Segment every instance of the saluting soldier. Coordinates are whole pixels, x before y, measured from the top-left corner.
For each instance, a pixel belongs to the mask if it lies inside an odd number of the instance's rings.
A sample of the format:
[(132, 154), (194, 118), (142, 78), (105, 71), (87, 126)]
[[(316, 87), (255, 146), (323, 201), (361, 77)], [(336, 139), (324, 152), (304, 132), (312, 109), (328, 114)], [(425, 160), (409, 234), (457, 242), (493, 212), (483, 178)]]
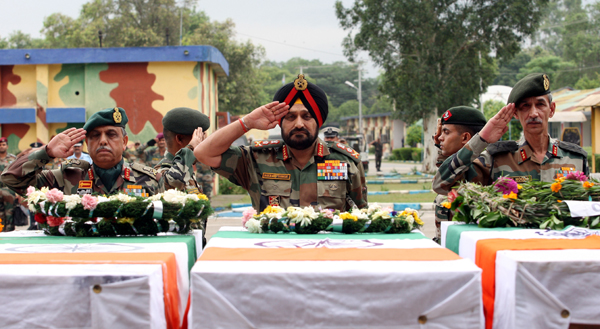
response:
[[(13, 217), (13, 210), (15, 206), (15, 193), (7, 187), (4, 183), (0, 182), (0, 217), (4, 226), (3, 231), (13, 231), (15, 228)], [(6, 137), (0, 137), (0, 172), (4, 171), (10, 164), (16, 160), (16, 156), (8, 152), (8, 145)]]
[[(507, 106), (503, 107), (494, 117), (490, 119), (480, 132), (455, 154), (443, 162), (434, 178), (433, 189), (439, 193), (447, 193), (463, 174), (469, 173), (468, 180), (490, 185), (501, 176), (510, 176), (518, 182), (533, 180), (549, 182), (572, 171), (581, 171), (588, 175), (587, 153), (577, 145), (551, 138), (548, 133), (548, 120), (555, 114), (556, 105), (552, 100), (549, 77), (545, 74), (535, 72), (517, 82), (510, 93)], [(496, 143), (508, 129), (507, 125), (513, 117), (519, 120), (523, 128), (523, 137), (518, 141), (503, 141)]]
[(156, 138), (152, 139), (136, 148), (135, 155), (141, 162), (150, 167), (154, 167), (161, 161), (165, 154), (166, 150), (166, 144), (164, 135), (162, 132), (157, 134)]
[[(447, 110), (438, 121), (438, 125), (436, 133), (433, 137), (436, 147), (438, 147), (438, 157), (436, 162), (436, 166), (440, 167), (443, 162), (463, 147), (473, 136), (480, 131), (487, 122), (485, 117), (481, 111), (471, 107), (463, 106), (457, 106)], [(444, 208), (441, 204), (445, 198), (446, 193), (439, 193), (434, 201), (435, 207), (435, 216), (436, 236), (434, 240), (439, 243), (441, 238), (441, 222), (452, 220), (453, 215), (450, 209)], [(475, 171), (467, 171), (460, 176), (459, 180), (472, 180)]]
[[(117, 107), (109, 109), (101, 110), (90, 117), (82, 129), (70, 128), (55, 136), (45, 147), (35, 150), (28, 155), (19, 158), (8, 167), (1, 177), (4, 183), (19, 194), (25, 194), (27, 186), (57, 188), (67, 194), (83, 194), (95, 192), (108, 195), (121, 191), (125, 193), (144, 196), (151, 195), (161, 192), (154, 169), (140, 164), (131, 164), (124, 161), (122, 155), (127, 144), (128, 138), (125, 129), (128, 119), (124, 109)], [(94, 164), (76, 159), (72, 159), (65, 163), (60, 169), (44, 170), (44, 166), (55, 158), (66, 158), (74, 153), (74, 145), (84, 139), (85, 139)]]
[[(280, 88), (275, 95), (274, 102), (259, 107), (243, 118), (215, 132), (195, 148), (194, 153), (199, 161), (213, 167), (216, 172), (248, 191), (255, 209), (260, 212), (270, 205), (278, 205), (282, 207), (295, 206), (299, 207), (310, 206), (337, 209), (344, 212), (354, 206), (361, 208), (367, 206), (367, 194), (363, 167), (357, 152), (339, 143), (327, 144), (318, 138), (318, 130), (325, 122), (328, 112), (328, 102), (325, 93), (317, 86), (306, 81), (302, 74), (295, 81)], [(273, 128), (279, 123), (283, 140), (254, 141), (252, 146), (231, 146), (234, 141), (250, 129), (267, 130)]]
[(164, 157), (155, 167), (162, 174), (161, 182), (167, 190), (173, 188), (192, 193), (203, 192), (200, 185), (197, 182), (193, 166), (197, 161), (192, 150), (206, 137), (206, 132), (210, 127), (210, 121), (208, 117), (200, 112), (191, 108), (179, 107), (171, 110), (165, 114), (162, 121), (164, 129), (163, 130), (167, 150)]

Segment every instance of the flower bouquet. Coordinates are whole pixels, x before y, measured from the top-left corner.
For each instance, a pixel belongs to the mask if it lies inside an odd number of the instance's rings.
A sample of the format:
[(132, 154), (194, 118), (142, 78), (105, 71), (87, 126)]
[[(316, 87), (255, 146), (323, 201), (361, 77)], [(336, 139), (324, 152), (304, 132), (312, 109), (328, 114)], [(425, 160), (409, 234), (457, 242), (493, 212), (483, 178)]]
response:
[(493, 185), (483, 186), (472, 183), (462, 183), (449, 193), (447, 202), (442, 203), (443, 206), (454, 211), (453, 220), (471, 223), (476, 223), (481, 227), (501, 227), (510, 226), (519, 227), (561, 229), (568, 225), (587, 227), (596, 229), (600, 227), (600, 216), (572, 218), (567, 204), (562, 200), (595, 201), (600, 201), (600, 184), (592, 182), (581, 172), (572, 172), (551, 182), (532, 181), (520, 184), (508, 177), (501, 177)]
[(348, 234), (359, 233), (409, 233), (415, 228), (420, 228), (423, 224), (416, 211), (408, 208), (401, 212), (392, 211), (388, 209), (382, 209), (378, 204), (373, 204), (367, 208), (362, 209), (354, 208), (347, 212), (327, 209), (317, 210), (311, 207), (290, 207), (286, 209), (276, 206), (269, 206), (259, 214), (251, 210), (245, 212), (241, 224), (252, 233), (265, 233), (269, 232), (276, 233), (280, 232), (289, 233), (294, 232), (298, 234), (314, 234), (322, 231), (339, 232)]
[(110, 196), (76, 195), (65, 195), (60, 190), (44, 188), (38, 190), (30, 186), (27, 191), (27, 201), (29, 209), (35, 214), (34, 218), (47, 235), (62, 235), (83, 237), (129, 235), (155, 235), (160, 232), (188, 233), (192, 228), (202, 228), (202, 223), (213, 211), (207, 197), (202, 194), (188, 194), (175, 190), (169, 190), (164, 193), (148, 197), (131, 196), (121, 193)]

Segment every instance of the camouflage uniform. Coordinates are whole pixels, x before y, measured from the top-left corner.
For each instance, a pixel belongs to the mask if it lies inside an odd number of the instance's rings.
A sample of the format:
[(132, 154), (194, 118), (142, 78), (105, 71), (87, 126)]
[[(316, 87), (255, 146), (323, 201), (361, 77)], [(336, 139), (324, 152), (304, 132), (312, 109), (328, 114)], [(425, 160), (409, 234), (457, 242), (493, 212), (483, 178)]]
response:
[(92, 180), (92, 192), (109, 195), (121, 191), (131, 185), (141, 186), (145, 193), (152, 195), (162, 192), (158, 182), (157, 172), (152, 168), (138, 164), (131, 164), (124, 161), (122, 171), (111, 188), (106, 187), (97, 174), (94, 165), (90, 165), (87, 161), (72, 159), (64, 164), (60, 169), (44, 170), (45, 165), (52, 160), (47, 153), (46, 148), (42, 148), (18, 159), (9, 166), (6, 171), (2, 173), (2, 181), (13, 190), (20, 194), (25, 194), (27, 187), (31, 185), (40, 188), (46, 186), (50, 188), (57, 188), (67, 194), (77, 194), (80, 181)]
[[(221, 166), (214, 171), (248, 191), (252, 200), (253, 207), (258, 211), (262, 211), (269, 205), (278, 205), (285, 208), (292, 206), (302, 207), (307, 206), (318, 206), (324, 209), (329, 208), (345, 211), (351, 208), (354, 203), (360, 208), (367, 207), (367, 192), (366, 188), (364, 170), (357, 152), (339, 143), (333, 143), (327, 144), (318, 138), (313, 155), (304, 168), (300, 168), (288, 146), (282, 141), (277, 140), (265, 141), (255, 141), (252, 147), (242, 146), (238, 147), (232, 146), (222, 155)], [(347, 180), (317, 180), (317, 174), (318, 163), (323, 163), (328, 160), (338, 160), (347, 164)]]
[(206, 195), (210, 198), (212, 195), (213, 191), (214, 177), (214, 173), (210, 166), (197, 162), (196, 165), (196, 176), (203, 192)]
[[(13, 217), (13, 212), (15, 205), (15, 193), (9, 188), (0, 180), (0, 217), (4, 226), (3, 231), (13, 231), (15, 228)], [(7, 154), (6, 158), (0, 159), (0, 172), (4, 171), (10, 164), (16, 160), (16, 156), (12, 154)]]
[[(463, 174), (465, 180), (486, 185), (490, 185), (501, 176), (509, 176), (519, 183), (534, 180), (549, 182), (571, 171), (582, 171), (587, 175), (589, 171), (587, 163), (587, 153), (579, 146), (566, 142), (559, 141), (549, 137), (548, 149), (543, 161), (539, 163), (532, 159), (533, 151), (523, 137), (519, 142), (511, 141), (503, 141), (490, 145), (483, 141), (477, 133), (463, 148), (443, 162), (434, 179), (433, 188), (437, 193), (446, 194), (459, 181)], [(487, 146), (487, 151), (483, 151)]]
[[(154, 168), (164, 157), (164, 156), (160, 154), (158, 147), (149, 147), (146, 142), (145, 144), (143, 144), (135, 150), (135, 156), (139, 159), (141, 163), (143, 163), (147, 166)], [(165, 153), (166, 155), (166, 150)]]
[(165, 151), (165, 157), (154, 167), (161, 175), (159, 183), (166, 189), (176, 189), (190, 193), (197, 193), (202, 192), (196, 180), (193, 169), (193, 165), (196, 160), (192, 150), (188, 147), (184, 147), (177, 152), (175, 156)]

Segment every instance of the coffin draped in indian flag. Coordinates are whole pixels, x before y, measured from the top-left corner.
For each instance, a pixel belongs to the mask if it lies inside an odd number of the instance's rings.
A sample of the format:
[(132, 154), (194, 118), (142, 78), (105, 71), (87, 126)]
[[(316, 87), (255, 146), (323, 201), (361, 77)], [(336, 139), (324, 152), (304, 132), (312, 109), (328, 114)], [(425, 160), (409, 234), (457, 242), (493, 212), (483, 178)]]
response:
[[(98, 328), (126, 328), (130, 327), (169, 328), (180, 328), (188, 300), (189, 284), (189, 271), (201, 247), (201, 231), (194, 231), (195, 235), (182, 235), (176, 234), (151, 237), (85, 238), (46, 236), (41, 232), (22, 232), (0, 233), (0, 301), (20, 306), (2, 316), (4, 323), (16, 328), (29, 328), (31, 323), (40, 322), (51, 328), (62, 328), (70, 326)], [(56, 305), (52, 307), (40, 307), (40, 305)], [(57, 305), (57, 297), (62, 301)], [(32, 322), (23, 322), (24, 318)]]
[(441, 247), (417, 231), (406, 234), (342, 234), (338, 233), (316, 234), (252, 234), (241, 228), (225, 227), (213, 236), (191, 272), (192, 300), (189, 322), (192, 328), (209, 327), (233, 328), (288, 327), (316, 328), (325, 327), (389, 327), (418, 328), (424, 324), (450, 327), (479, 328), (482, 323), (480, 270), (470, 262)]
[(600, 301), (600, 287), (595, 283), (600, 274), (600, 231), (570, 226), (562, 230), (510, 228), (481, 228), (475, 225), (467, 225), (448, 222), (443, 224), (445, 246), (459, 253), (462, 257), (473, 260), (482, 270), (483, 297), (487, 328), (530, 328), (534, 325), (545, 328), (568, 328), (570, 324), (600, 325), (600, 309), (596, 306)]

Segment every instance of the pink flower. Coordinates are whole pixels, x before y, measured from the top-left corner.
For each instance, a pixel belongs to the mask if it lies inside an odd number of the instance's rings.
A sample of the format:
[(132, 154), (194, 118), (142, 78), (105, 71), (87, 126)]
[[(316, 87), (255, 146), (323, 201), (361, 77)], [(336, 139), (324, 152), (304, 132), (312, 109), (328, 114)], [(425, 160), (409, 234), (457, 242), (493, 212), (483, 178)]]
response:
[(566, 177), (566, 179), (570, 180), (583, 181), (587, 181), (587, 178), (583, 172), (579, 171), (574, 171), (576, 172), (569, 172)]
[(508, 177), (502, 177), (498, 179), (494, 185), (496, 191), (502, 192), (502, 194), (506, 194), (507, 195), (511, 193), (512, 192), (516, 194), (518, 194), (518, 184), (512, 179)]
[(92, 195), (86, 194), (82, 197), (82, 204), (86, 210), (94, 210), (96, 207), (98, 203), (98, 199)]
[(32, 186), (30, 186), (27, 188), (27, 192), (26, 194), (28, 197), (31, 193), (35, 192), (36, 189)]
[(49, 202), (54, 203), (62, 201), (64, 196), (63, 192), (55, 188), (53, 188), (46, 193), (46, 197)]
[(323, 209), (322, 211), (321, 209), (321, 214), (326, 218), (333, 219), (333, 213), (331, 209)]
[(244, 228), (248, 220), (252, 218), (253, 216), (257, 214), (256, 210), (253, 208), (248, 208), (243, 212), (242, 221), (242, 225)]
[(52, 227), (59, 226), (64, 223), (64, 219), (61, 217), (47, 216), (47, 223)]

